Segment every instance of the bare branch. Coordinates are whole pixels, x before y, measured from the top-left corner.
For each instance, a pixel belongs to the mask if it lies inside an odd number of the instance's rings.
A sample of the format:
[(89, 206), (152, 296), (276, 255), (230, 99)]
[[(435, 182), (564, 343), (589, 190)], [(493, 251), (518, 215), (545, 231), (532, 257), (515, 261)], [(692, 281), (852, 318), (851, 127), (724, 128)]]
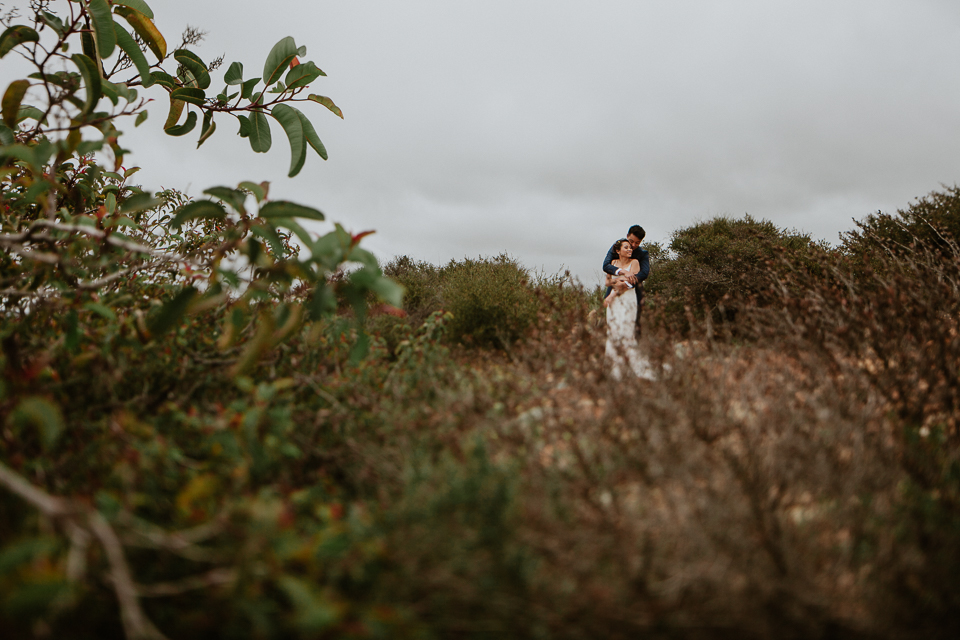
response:
[(141, 597), (156, 597), (178, 595), (186, 592), (220, 585), (231, 584), (237, 580), (237, 570), (226, 568), (217, 568), (206, 573), (176, 581), (146, 585), (136, 585), (137, 594)]
[(92, 532), (100, 542), (107, 556), (110, 567), (110, 577), (121, 608), (121, 616), (126, 636), (130, 639), (160, 639), (165, 638), (145, 616), (140, 606), (137, 589), (124, 555), (122, 545), (112, 528), (99, 512), (91, 511), (88, 516), (87, 521)]

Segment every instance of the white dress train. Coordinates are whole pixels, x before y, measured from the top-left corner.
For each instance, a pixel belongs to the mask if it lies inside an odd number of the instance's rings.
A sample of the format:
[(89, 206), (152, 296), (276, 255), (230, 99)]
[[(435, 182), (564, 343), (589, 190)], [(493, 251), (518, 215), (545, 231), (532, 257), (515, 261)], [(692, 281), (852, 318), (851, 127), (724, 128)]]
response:
[(616, 297), (606, 309), (607, 329), (607, 337), (605, 349), (606, 356), (611, 365), (613, 376), (617, 379), (622, 379), (626, 364), (633, 375), (652, 380), (655, 376), (649, 360), (640, 353), (636, 338), (637, 298), (634, 290), (629, 290)]

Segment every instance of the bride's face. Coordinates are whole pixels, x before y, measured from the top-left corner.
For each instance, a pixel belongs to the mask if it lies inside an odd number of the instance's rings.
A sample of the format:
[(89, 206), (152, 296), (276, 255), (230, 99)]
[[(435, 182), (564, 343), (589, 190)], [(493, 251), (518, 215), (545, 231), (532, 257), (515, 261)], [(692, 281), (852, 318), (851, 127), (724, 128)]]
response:
[(629, 242), (623, 242), (619, 249), (619, 256), (621, 260), (628, 260), (631, 258), (633, 249)]

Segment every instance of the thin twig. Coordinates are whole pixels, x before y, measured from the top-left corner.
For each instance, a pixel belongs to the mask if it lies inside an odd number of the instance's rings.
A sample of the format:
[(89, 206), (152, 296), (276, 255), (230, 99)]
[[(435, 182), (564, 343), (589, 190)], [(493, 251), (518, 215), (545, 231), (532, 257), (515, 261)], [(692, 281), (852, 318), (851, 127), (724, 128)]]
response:
[(235, 583), (238, 574), (236, 570), (227, 568), (217, 568), (205, 573), (175, 581), (145, 585), (136, 585), (137, 594), (141, 597), (155, 597), (179, 595), (185, 592), (201, 589), (208, 587)]

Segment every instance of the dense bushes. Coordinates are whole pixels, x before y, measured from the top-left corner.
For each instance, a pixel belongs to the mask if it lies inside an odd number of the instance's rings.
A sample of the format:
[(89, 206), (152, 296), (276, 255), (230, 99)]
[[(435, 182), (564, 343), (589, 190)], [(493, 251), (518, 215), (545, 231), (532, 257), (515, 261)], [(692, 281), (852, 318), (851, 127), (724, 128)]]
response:
[[(527, 335), (536, 317), (538, 303), (527, 271), (505, 253), (493, 258), (454, 260), (442, 267), (412, 260), (403, 255), (384, 266), (384, 273), (405, 287), (404, 308), (414, 326), (429, 314), (443, 309), (452, 315), (447, 334), (453, 341), (471, 345), (509, 349), (513, 343)], [(396, 331), (393, 327), (396, 323), (387, 320), (385, 329), (388, 333)]]
[[(528, 277), (505, 257), (433, 266), (401, 258), (387, 267), (409, 290), (406, 319), (383, 313), (400, 333), (389, 351), (377, 340), (366, 358), (356, 358), (357, 332), (340, 317), (302, 326), (239, 378), (230, 373), (239, 352), (220, 352), (211, 326), (229, 327), (218, 308), (191, 316), (162, 342), (140, 343), (135, 331), (116, 331), (104, 317), (98, 334), (89, 308), (79, 309), (80, 347), (57, 340), (61, 319), (38, 308), (42, 326), (4, 343), (4, 393), (16, 392), (20, 371), (31, 371), (31, 391), (62, 411), (62, 435), (45, 440), (42, 416), (16, 414), (6, 399), (0, 459), (24, 479), (82, 509), (94, 508), (118, 534), (147, 615), (169, 637), (402, 637), (629, 638), (659, 633), (674, 637), (954, 638), (959, 628), (960, 529), (960, 346), (958, 257), (943, 260), (943, 247), (918, 243), (883, 273), (865, 269), (856, 255), (814, 247), (756, 263), (751, 278), (779, 285), (725, 300), (738, 326), (734, 340), (693, 316), (681, 332), (652, 292), (643, 346), (661, 372), (659, 379), (624, 385), (612, 379), (603, 355), (604, 332), (591, 315), (597, 299), (564, 277)], [(109, 638), (122, 635), (109, 586), (88, 578), (108, 570), (108, 558), (89, 552), (78, 574), (78, 542), (12, 494), (0, 493), (0, 599), (0, 631), (12, 637), (49, 634)], [(537, 318), (503, 359), (499, 343), (445, 339), (455, 320), (446, 310), (448, 285), (488, 267), (503, 270), (504, 291), (526, 290)]]
[(952, 260), (956, 254), (956, 241), (960, 234), (960, 187), (953, 186), (938, 192), (931, 193), (894, 214), (877, 212), (856, 223), (856, 229), (843, 234), (842, 250), (846, 254), (864, 263), (864, 267), (881, 272), (886, 271), (918, 250), (938, 253), (942, 260)]
[[(59, 166), (47, 171), (37, 153), (52, 151), (39, 134), (0, 128), (4, 145), (0, 348), (0, 636), (95, 638), (561, 638), (712, 637), (955, 638), (960, 632), (960, 252), (953, 240), (959, 191), (931, 195), (901, 215), (869, 217), (838, 251), (751, 218), (713, 220), (675, 233), (668, 253), (654, 250), (643, 346), (659, 375), (656, 380), (615, 380), (606, 359), (598, 296), (563, 277), (532, 276), (507, 256), (431, 265), (400, 257), (385, 270), (406, 287), (405, 318), (388, 304), (365, 310), (376, 295), (397, 305), (396, 288), (343, 228), (315, 239), (290, 217), (319, 211), (269, 200), (264, 183), (209, 190), (216, 201), (144, 200), (127, 178), (79, 157), (77, 135), (61, 142)], [(78, 17), (94, 7), (95, 56), (113, 24), (108, 3), (74, 3)], [(80, 18), (67, 26), (39, 13), (35, 25), (80, 37)], [(4, 34), (4, 42), (33, 46), (35, 31), (23, 25)], [(4, 97), (4, 120), (18, 125), (17, 94)], [(203, 67), (185, 53), (184, 78)], [(364, 269), (337, 271), (342, 262), (360, 262)], [(302, 260), (287, 231), (306, 245)]]
[(690, 314), (702, 319), (706, 313), (713, 321), (733, 321), (736, 304), (726, 302), (745, 300), (769, 288), (771, 284), (770, 277), (784, 259), (789, 259), (793, 263), (813, 261), (812, 254), (817, 246), (808, 235), (779, 229), (770, 221), (758, 221), (746, 214), (742, 219), (719, 217), (674, 231), (666, 253), (657, 246), (655, 265), (645, 287), (651, 305), (660, 305), (666, 312), (665, 319), (679, 327), (687, 327)]

